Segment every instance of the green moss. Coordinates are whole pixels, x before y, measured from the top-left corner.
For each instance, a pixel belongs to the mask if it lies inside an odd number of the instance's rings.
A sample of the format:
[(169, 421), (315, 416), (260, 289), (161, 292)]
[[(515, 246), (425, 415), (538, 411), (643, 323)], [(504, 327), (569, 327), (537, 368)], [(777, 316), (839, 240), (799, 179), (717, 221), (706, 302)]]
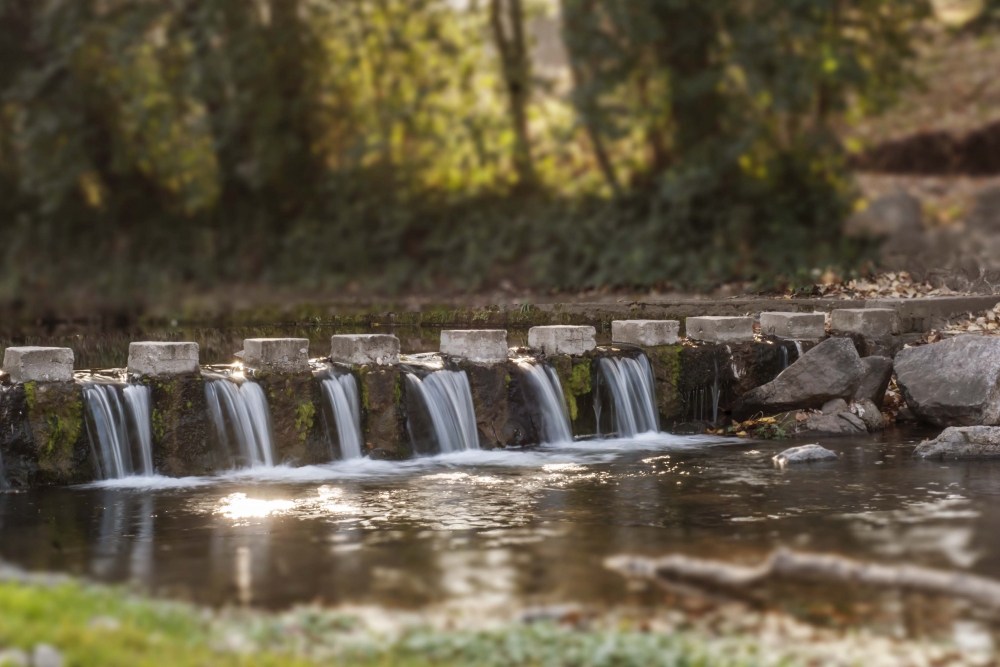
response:
[(659, 363), (659, 369), (660, 379), (669, 383), (675, 387), (679, 387), (682, 367), (681, 358), (681, 352), (684, 348), (680, 345), (674, 345), (656, 348), (652, 352)]
[(24, 388), (26, 396), (26, 400), (29, 410), (34, 410), (36, 402), (36, 394), (37, 386), (35, 382), (29, 382), (24, 384)]
[(576, 398), (579, 396), (590, 393), (592, 388), (592, 379), (590, 361), (574, 365), (570, 374), (566, 381), (564, 381), (564, 392), (566, 396), (572, 422), (578, 419), (578, 406)]
[(24, 385), (29, 417), (38, 450), (38, 461), (41, 468), (49, 471), (62, 470), (67, 473), (73, 455), (73, 449), (81, 433), (83, 407), (79, 392), (75, 387), (58, 385), (41, 388), (33, 381)]
[(154, 407), (151, 414), (151, 426), (154, 439), (158, 442), (162, 442), (166, 431), (165, 423), (163, 414), (161, 411)]
[(316, 409), (312, 401), (303, 401), (298, 403), (296, 411), (295, 424), (296, 433), (298, 433), (300, 442), (306, 442), (309, 433), (313, 428)]
[(358, 374), (361, 405), (365, 412), (370, 411), (370, 400), (366, 380), (369, 370), (367, 366), (359, 366), (355, 368)]

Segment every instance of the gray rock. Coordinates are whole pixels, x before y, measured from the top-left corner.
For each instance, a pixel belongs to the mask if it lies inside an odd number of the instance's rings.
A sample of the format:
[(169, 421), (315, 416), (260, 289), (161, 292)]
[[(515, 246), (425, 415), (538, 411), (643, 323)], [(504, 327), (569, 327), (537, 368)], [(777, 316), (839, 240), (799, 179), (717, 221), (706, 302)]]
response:
[(806, 463), (815, 461), (834, 460), (838, 458), (835, 453), (816, 444), (809, 444), (788, 449), (773, 457), (773, 461), (780, 467), (784, 467), (789, 464)]
[(199, 373), (199, 344), (194, 342), (131, 342), (129, 348), (128, 365), (127, 369), (130, 374), (142, 376), (164, 377)]
[(973, 426), (969, 427), (951, 427), (944, 430), (936, 439), (922, 442), (914, 451), (914, 456), (925, 458), (980, 458), (1000, 456), (1000, 427), (986, 426)]
[(581, 355), (596, 348), (596, 329), (590, 326), (555, 325), (553, 326), (540, 326), (530, 328), (528, 336), (529, 347), (540, 351), (546, 355)]
[(841, 333), (857, 334), (869, 338), (880, 338), (893, 335), (898, 335), (900, 331), (900, 323), (898, 314), (894, 309), (886, 308), (860, 308), (858, 309), (837, 309), (831, 312), (831, 331)]
[(309, 339), (281, 338), (244, 339), (243, 361), (249, 368), (257, 370), (278, 373), (304, 373), (309, 371), (308, 353)]
[(817, 340), (823, 338), (826, 334), (825, 327), (826, 317), (824, 313), (771, 312), (762, 312), (760, 316), (761, 334), (791, 340)]
[(860, 359), (864, 369), (862, 380), (854, 396), (854, 400), (868, 400), (874, 403), (879, 409), (883, 405), (884, 398), (892, 377), (893, 367), (893, 359), (886, 357), (873, 356)]
[(910, 409), (919, 420), (940, 426), (1000, 425), (1000, 338), (968, 335), (933, 344), (905, 349), (898, 354), (894, 362), (897, 381)]
[(51, 646), (46, 644), (37, 644), (34, 649), (32, 659), (32, 663), (34, 667), (62, 667), (64, 663), (64, 659), (62, 655), (58, 650)]
[(849, 407), (846, 401), (840, 397), (827, 402), (822, 406), (821, 410), (824, 415), (834, 415), (846, 411)]
[(680, 322), (675, 320), (617, 320), (612, 322), (612, 342), (628, 344), (643, 347), (649, 347), (675, 345), (678, 341)]
[(28, 667), (30, 659), (27, 653), (19, 649), (13, 648), (0, 650), (0, 667)]
[(1000, 185), (981, 190), (977, 195), (975, 207), (969, 218), (969, 225), (974, 229), (981, 230), (993, 234), (1000, 234)]
[(771, 415), (794, 410), (820, 408), (827, 402), (837, 398), (851, 399), (863, 378), (864, 367), (853, 343), (849, 339), (833, 338), (821, 343), (807, 352), (771, 382), (751, 390), (738, 400), (733, 409), (734, 418), (741, 421), (760, 413)]
[(880, 238), (911, 233), (918, 233), (922, 231), (922, 208), (919, 200), (905, 192), (901, 191), (876, 199), (864, 210), (849, 217), (845, 223), (844, 230), (845, 235), (856, 238)]
[(703, 317), (688, 317), (685, 322), (686, 335), (689, 339), (721, 344), (730, 343), (754, 342), (754, 318), (738, 316), (705, 316)]
[[(396, 336), (388, 334), (343, 334), (331, 336), (331, 358), (332, 362), (354, 365), (393, 365), (399, 363), (400, 341)], [(506, 346), (504, 342), (504, 359), (506, 356)], [(446, 336), (442, 332), (442, 340)]]
[(867, 434), (868, 430), (864, 421), (850, 412), (847, 411), (830, 415), (814, 413), (809, 414), (806, 421), (797, 435), (820, 436), (843, 436)]
[(868, 432), (876, 432), (881, 431), (884, 427), (884, 419), (878, 407), (874, 402), (869, 399), (858, 399), (853, 402), (850, 407), (850, 414), (856, 416), (862, 421)]

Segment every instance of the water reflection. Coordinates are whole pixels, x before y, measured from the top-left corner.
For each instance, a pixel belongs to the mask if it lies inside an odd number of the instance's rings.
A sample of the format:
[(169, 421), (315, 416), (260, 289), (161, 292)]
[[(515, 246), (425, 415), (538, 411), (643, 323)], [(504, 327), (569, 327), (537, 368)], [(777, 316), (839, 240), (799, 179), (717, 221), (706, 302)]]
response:
[(831, 442), (843, 455), (836, 465), (777, 470), (769, 462), (782, 445), (665, 437), (498, 452), (474, 452), (403, 462), (346, 461), (312, 468), (247, 471), (210, 480), (126, 489), (117, 484), (0, 495), (0, 534), (0, 557), (34, 568), (85, 572), (100, 580), (131, 582), (148, 590), (215, 604), (246, 604), (280, 607), (314, 600), (411, 607), (437, 602), (461, 605), (623, 601), (634, 595), (617, 575), (600, 566), (605, 556), (620, 553), (654, 555), (679, 551), (707, 557), (753, 561), (780, 545), (839, 553), (865, 560), (901, 559), (923, 565), (967, 570), (1000, 578), (1000, 535), (993, 529), (998, 509), (993, 499), (1000, 490), (1000, 463), (929, 464), (911, 459), (907, 442)]

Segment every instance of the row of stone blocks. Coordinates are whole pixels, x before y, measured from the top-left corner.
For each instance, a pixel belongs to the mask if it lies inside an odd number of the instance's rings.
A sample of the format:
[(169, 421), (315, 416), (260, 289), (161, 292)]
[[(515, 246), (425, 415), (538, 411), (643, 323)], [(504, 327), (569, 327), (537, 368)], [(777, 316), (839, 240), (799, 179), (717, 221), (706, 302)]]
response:
[[(136, 342), (129, 345), (128, 373), (138, 376), (173, 376), (199, 372), (199, 346), (192, 342)], [(2, 366), (14, 383), (71, 381), (73, 369), (73, 351), (68, 348), (22, 347), (7, 349)], [(309, 371), (308, 339), (259, 338), (244, 340), (243, 363), (250, 368), (277, 373), (299, 373)], [(393, 335), (382, 334), (332, 335), (330, 356), (333, 361), (353, 365), (390, 365), (398, 363), (400, 350), (399, 340)], [(506, 330), (447, 330), (442, 332), (440, 350), (444, 354), (478, 363), (500, 363), (508, 358)], [(582, 355), (596, 348), (596, 330), (589, 326), (543, 326), (529, 329), (528, 346), (547, 355)], [(898, 317), (893, 309), (838, 309), (831, 313), (831, 329), (836, 332), (875, 337), (897, 334), (899, 329)], [(691, 317), (686, 320), (687, 337), (692, 340), (724, 344), (754, 341), (754, 318), (748, 317)], [(612, 322), (612, 342), (643, 347), (671, 345), (678, 343), (681, 322), (666, 320), (628, 320)], [(793, 340), (817, 340), (826, 336), (824, 313), (765, 312), (760, 315), (761, 334)]]

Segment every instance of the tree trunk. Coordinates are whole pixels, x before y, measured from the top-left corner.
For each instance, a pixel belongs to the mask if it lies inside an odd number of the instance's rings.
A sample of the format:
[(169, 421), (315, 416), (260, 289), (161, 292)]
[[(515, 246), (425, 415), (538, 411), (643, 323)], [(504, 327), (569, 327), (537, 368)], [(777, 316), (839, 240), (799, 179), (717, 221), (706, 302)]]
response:
[[(524, 29), (524, 20), (522, 0), (490, 0), (490, 22), (497, 50), (501, 61), (503, 74), (507, 89), (510, 112), (515, 133), (514, 162), (520, 186), (532, 186), (535, 182), (535, 176), (528, 127), (527, 111), (531, 90), (531, 69)], [(504, 7), (507, 11), (504, 17)]]

